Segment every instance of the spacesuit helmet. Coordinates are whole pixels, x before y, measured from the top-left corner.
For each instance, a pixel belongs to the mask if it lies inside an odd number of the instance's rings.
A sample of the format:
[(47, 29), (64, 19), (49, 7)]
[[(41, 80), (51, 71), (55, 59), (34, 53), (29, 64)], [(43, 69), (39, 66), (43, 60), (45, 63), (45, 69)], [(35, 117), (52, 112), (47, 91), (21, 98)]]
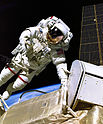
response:
[(50, 29), (47, 34), (47, 38), (48, 42), (52, 44), (56, 44), (60, 42), (63, 38), (64, 36), (62, 32), (56, 27), (54, 27)]
[(68, 33), (70, 30), (70, 28), (60, 19), (54, 16), (50, 18), (49, 19), (48, 27), (49, 29), (47, 36), (48, 41), (53, 44), (56, 44), (64, 40), (68, 37)]

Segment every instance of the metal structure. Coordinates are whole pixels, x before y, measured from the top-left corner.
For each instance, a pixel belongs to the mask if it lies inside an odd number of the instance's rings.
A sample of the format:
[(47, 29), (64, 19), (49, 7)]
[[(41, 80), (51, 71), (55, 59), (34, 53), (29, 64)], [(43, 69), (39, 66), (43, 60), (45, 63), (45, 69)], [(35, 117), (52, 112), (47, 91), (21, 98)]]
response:
[[(43, 93), (45, 94), (28, 100), (23, 102), (18, 103), (9, 108), (1, 96), (2, 102), (7, 106), (8, 110), (4, 112), (1, 111), (0, 120), (0, 124), (8, 124), (6, 123), (13, 124), (21, 124), (19, 123), (28, 124), (34, 123), (37, 124), (43, 124), (43, 123), (47, 124), (51, 123), (72, 124), (88, 124), (94, 124), (95, 122), (99, 122), (99, 124), (103, 124), (103, 67), (77, 60), (75, 60), (72, 64), (69, 74), (67, 86), (66, 90), (62, 87), (55, 91), (48, 93), (44, 93), (46, 92), (38, 91)], [(67, 96), (65, 109), (64, 106), (64, 99), (65, 91), (67, 91)], [(77, 106), (79, 106), (79, 110), (76, 110)], [(24, 92), (20, 97), (21, 100), (22, 95), (23, 97)], [(78, 103), (82, 102), (82, 106)]]
[(68, 100), (68, 104), (72, 109), (76, 109), (75, 108), (80, 101), (82, 102), (82, 104), (86, 103), (95, 105), (99, 105), (103, 107), (103, 67), (101, 66), (99, 66), (85, 62), (77, 60), (75, 60), (72, 64), (71, 70), (70, 71), (71, 73), (69, 77), (69, 85)]
[(81, 31), (80, 48), (79, 54), (79, 58), (80, 60), (88, 62), (94, 64), (99, 65), (103, 65), (103, 3), (101, 3), (101, 4), (85, 6), (83, 6), (82, 10), (82, 14)]

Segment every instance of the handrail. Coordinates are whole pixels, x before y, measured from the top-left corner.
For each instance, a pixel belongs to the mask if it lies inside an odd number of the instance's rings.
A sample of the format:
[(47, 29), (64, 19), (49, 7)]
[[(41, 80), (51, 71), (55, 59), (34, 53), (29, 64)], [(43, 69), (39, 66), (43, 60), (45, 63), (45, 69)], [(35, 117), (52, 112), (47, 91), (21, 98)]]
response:
[(0, 94), (0, 98), (2, 102), (3, 102), (7, 109), (9, 109), (9, 108), (5, 101)]
[(31, 92), (35, 91), (33, 92), (39, 92), (45, 94), (46, 94), (48, 93), (43, 91), (37, 90), (29, 90), (31, 91), (26, 91), (21, 94), (19, 99), (18, 102), (19, 104), (22, 97), (25, 93)]

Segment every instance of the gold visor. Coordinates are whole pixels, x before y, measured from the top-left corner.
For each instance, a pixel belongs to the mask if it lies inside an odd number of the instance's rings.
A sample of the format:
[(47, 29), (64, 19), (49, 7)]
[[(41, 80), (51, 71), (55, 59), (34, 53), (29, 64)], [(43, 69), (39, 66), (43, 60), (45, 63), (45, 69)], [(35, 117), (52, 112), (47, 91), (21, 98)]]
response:
[(60, 42), (63, 38), (64, 36), (63, 35), (55, 37), (56, 38), (52, 38), (52, 37), (48, 32), (47, 34), (47, 38), (48, 42), (52, 44), (56, 44)]

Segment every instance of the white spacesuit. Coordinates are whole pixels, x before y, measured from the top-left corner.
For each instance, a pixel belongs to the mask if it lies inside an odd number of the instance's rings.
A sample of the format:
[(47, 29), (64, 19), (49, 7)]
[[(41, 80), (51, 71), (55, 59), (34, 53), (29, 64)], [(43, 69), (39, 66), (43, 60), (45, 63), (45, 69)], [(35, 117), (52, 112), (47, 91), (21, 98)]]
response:
[(56, 66), (57, 70), (57, 73), (60, 79), (62, 84), (63, 84), (67, 81), (67, 77), (68, 77), (66, 72), (67, 68), (67, 63), (65, 62), (66, 58), (65, 59), (64, 51), (68, 50), (69, 44), (70, 41), (73, 36), (68, 26), (60, 19), (54, 16), (53, 16), (44, 20), (44, 19), (40, 21), (36, 27), (32, 27), (28, 28), (24, 31), (22, 33), (19, 40), (20, 40), (19, 44), (18, 45), (12, 52), (12, 53), (14, 56), (11, 61), (11, 63), (7, 64), (1, 72), (0, 77), (0, 86), (7, 82), (13, 75), (19, 72), (19, 75), (15, 81), (8, 86), (6, 90), (3, 94), (3, 99), (7, 99), (14, 91), (20, 90), (26, 86), (32, 79), (35, 75), (37, 75), (44, 70), (47, 65), (52, 61)]

